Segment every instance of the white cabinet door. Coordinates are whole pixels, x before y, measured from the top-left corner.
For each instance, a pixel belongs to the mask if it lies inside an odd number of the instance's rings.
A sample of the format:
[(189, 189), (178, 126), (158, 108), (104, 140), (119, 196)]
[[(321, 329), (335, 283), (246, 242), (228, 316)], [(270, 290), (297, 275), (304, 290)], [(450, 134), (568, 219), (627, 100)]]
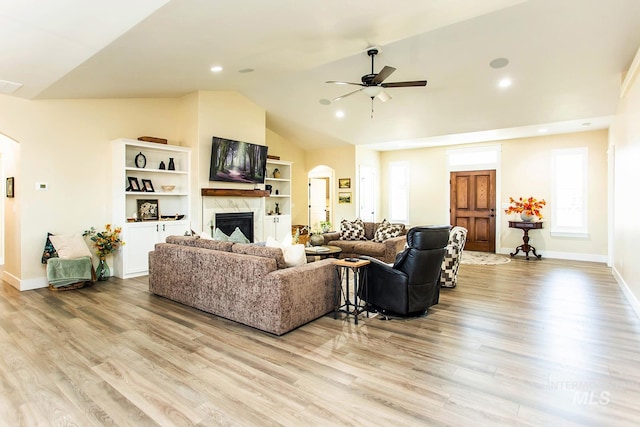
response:
[(164, 242), (167, 236), (175, 235), (179, 235), (181, 236), (185, 234), (185, 232), (190, 231), (190, 223), (187, 221), (183, 221), (179, 222), (165, 222), (159, 224), (159, 234), (160, 234), (158, 242)]
[(164, 242), (167, 236), (174, 235), (184, 235), (187, 230), (190, 230), (190, 221), (175, 221), (157, 222), (144, 222), (130, 223), (126, 225), (125, 243), (117, 254), (114, 273), (117, 277), (126, 278), (148, 274), (148, 255), (150, 251), (154, 250), (156, 243)]
[(148, 253), (154, 249), (155, 244), (158, 240), (157, 223), (153, 223), (139, 223), (129, 227), (125, 244), (122, 248), (125, 251), (122, 253), (123, 259), (124, 273), (125, 277), (148, 274)]
[(291, 236), (291, 219), (290, 215), (273, 215), (265, 217), (264, 228), (265, 241), (269, 236), (281, 242), (285, 235)]

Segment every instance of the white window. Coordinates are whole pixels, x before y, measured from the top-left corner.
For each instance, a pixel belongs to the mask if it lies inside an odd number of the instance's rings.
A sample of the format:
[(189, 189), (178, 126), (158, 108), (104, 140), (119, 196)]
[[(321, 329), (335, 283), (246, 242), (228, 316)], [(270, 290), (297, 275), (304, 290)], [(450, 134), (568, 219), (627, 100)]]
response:
[(389, 165), (389, 222), (409, 223), (409, 162), (391, 162)]
[(587, 198), (588, 180), (588, 150), (585, 146), (580, 148), (552, 150), (552, 177), (551, 234), (585, 235), (588, 233), (588, 202)]

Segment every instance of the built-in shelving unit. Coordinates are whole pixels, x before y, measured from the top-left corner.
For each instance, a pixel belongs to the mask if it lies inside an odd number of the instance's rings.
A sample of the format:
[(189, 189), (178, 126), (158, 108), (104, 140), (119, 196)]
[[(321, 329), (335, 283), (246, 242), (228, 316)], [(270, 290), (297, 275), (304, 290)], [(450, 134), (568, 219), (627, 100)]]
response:
[[(117, 277), (126, 278), (148, 274), (148, 252), (153, 250), (155, 243), (164, 241), (167, 235), (182, 234), (191, 229), (190, 224), (191, 220), (190, 203), (191, 150), (186, 147), (153, 143), (127, 139), (112, 140), (112, 182), (113, 224), (123, 226), (122, 238), (126, 244), (114, 255), (114, 273)], [(143, 200), (150, 200), (157, 204), (157, 219), (143, 219), (138, 209), (138, 203)], [(171, 191), (163, 190), (162, 186), (175, 186)], [(174, 170), (169, 169), (170, 159), (173, 159)], [(176, 216), (181, 216), (181, 220), (175, 220)], [(161, 161), (164, 165), (164, 169), (160, 168)]]
[[(265, 237), (270, 235), (279, 240), (281, 240), (286, 234), (291, 235), (291, 193), (292, 163), (287, 161), (276, 160), (268, 159), (267, 164), (265, 184), (266, 188), (271, 187), (270, 194), (265, 203)], [(279, 174), (273, 173), (277, 170)]]

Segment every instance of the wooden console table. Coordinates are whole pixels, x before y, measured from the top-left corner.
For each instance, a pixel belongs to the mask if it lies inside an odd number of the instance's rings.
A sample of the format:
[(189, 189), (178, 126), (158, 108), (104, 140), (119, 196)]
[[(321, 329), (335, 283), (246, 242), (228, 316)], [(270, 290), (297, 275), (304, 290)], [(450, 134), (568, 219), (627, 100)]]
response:
[(535, 257), (541, 260), (541, 255), (537, 255), (535, 247), (529, 245), (529, 238), (528, 234), (529, 230), (534, 229), (543, 229), (543, 223), (541, 222), (509, 221), (509, 227), (512, 228), (522, 229), (524, 234), (523, 237), (523, 244), (517, 247), (514, 253), (510, 253), (510, 256), (513, 257), (518, 254), (521, 249), (524, 252), (528, 261), (529, 259), (529, 252), (532, 252)]

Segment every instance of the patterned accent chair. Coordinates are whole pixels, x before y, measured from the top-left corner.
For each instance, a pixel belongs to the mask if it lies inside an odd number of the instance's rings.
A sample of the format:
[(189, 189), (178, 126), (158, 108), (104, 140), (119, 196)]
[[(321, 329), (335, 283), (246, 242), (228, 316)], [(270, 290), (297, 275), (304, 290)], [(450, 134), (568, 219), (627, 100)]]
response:
[(454, 288), (457, 284), (457, 279), (460, 262), (466, 239), (468, 230), (464, 227), (456, 226), (450, 231), (449, 240), (442, 265), (442, 269), (440, 279), (440, 285), (444, 288)]

